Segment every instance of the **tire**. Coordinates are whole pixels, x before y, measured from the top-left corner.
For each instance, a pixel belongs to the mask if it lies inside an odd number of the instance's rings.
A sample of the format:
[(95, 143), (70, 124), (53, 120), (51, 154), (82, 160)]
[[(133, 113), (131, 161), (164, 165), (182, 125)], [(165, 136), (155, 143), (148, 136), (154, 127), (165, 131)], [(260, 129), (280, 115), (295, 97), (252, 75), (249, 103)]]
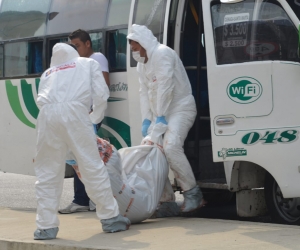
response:
[(281, 224), (298, 225), (300, 224), (300, 198), (284, 198), (282, 194), (281, 190), (277, 183), (270, 173), (266, 173), (265, 180), (265, 199), (268, 210), (273, 222)]

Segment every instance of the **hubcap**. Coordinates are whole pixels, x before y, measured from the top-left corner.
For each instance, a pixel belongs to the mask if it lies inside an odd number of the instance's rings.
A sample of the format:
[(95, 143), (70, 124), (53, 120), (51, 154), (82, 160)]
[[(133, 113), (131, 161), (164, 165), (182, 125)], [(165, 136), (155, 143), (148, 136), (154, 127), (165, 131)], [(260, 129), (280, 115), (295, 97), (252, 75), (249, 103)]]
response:
[(281, 190), (277, 183), (274, 180), (273, 189), (273, 199), (277, 210), (283, 219), (284, 218), (286, 221), (291, 222), (295, 222), (300, 219), (300, 198), (284, 198), (282, 194)]

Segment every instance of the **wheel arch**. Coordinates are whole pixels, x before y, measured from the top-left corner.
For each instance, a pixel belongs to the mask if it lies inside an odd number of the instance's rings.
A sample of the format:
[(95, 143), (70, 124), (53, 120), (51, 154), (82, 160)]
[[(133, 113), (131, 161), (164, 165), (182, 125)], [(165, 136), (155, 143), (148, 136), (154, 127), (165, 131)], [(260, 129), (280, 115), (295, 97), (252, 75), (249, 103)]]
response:
[[(228, 189), (233, 192), (238, 192), (236, 191), (244, 190), (264, 188), (265, 175), (268, 173), (273, 176), (273, 178), (277, 181), (275, 177), (268, 170), (262, 166), (253, 162), (247, 161), (235, 161), (232, 166), (231, 175), (230, 173), (230, 178), (231, 179), (227, 178), (228, 185)], [(225, 171), (226, 173), (226, 168)]]

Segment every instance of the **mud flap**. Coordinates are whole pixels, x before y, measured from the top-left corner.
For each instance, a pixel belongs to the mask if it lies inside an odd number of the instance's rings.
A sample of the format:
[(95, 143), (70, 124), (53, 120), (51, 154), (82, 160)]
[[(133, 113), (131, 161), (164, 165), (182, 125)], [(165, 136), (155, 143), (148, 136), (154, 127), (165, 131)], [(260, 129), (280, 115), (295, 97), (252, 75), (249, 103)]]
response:
[(248, 217), (261, 216), (266, 214), (267, 213), (267, 209), (265, 200), (264, 189), (254, 189), (252, 190), (243, 190), (236, 193), (236, 197), (237, 215), (241, 217)]

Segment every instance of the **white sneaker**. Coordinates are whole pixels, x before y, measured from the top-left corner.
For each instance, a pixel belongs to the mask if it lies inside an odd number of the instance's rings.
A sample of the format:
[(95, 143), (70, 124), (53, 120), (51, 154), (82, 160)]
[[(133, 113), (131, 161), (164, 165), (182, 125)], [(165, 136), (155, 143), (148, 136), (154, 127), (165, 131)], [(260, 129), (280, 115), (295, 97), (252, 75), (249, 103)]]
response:
[(96, 205), (91, 199), (89, 202), (89, 210), (92, 211), (96, 211)]
[(58, 211), (59, 213), (64, 214), (68, 214), (72, 213), (81, 212), (89, 211), (89, 206), (82, 206), (72, 202), (72, 203), (65, 208)]

